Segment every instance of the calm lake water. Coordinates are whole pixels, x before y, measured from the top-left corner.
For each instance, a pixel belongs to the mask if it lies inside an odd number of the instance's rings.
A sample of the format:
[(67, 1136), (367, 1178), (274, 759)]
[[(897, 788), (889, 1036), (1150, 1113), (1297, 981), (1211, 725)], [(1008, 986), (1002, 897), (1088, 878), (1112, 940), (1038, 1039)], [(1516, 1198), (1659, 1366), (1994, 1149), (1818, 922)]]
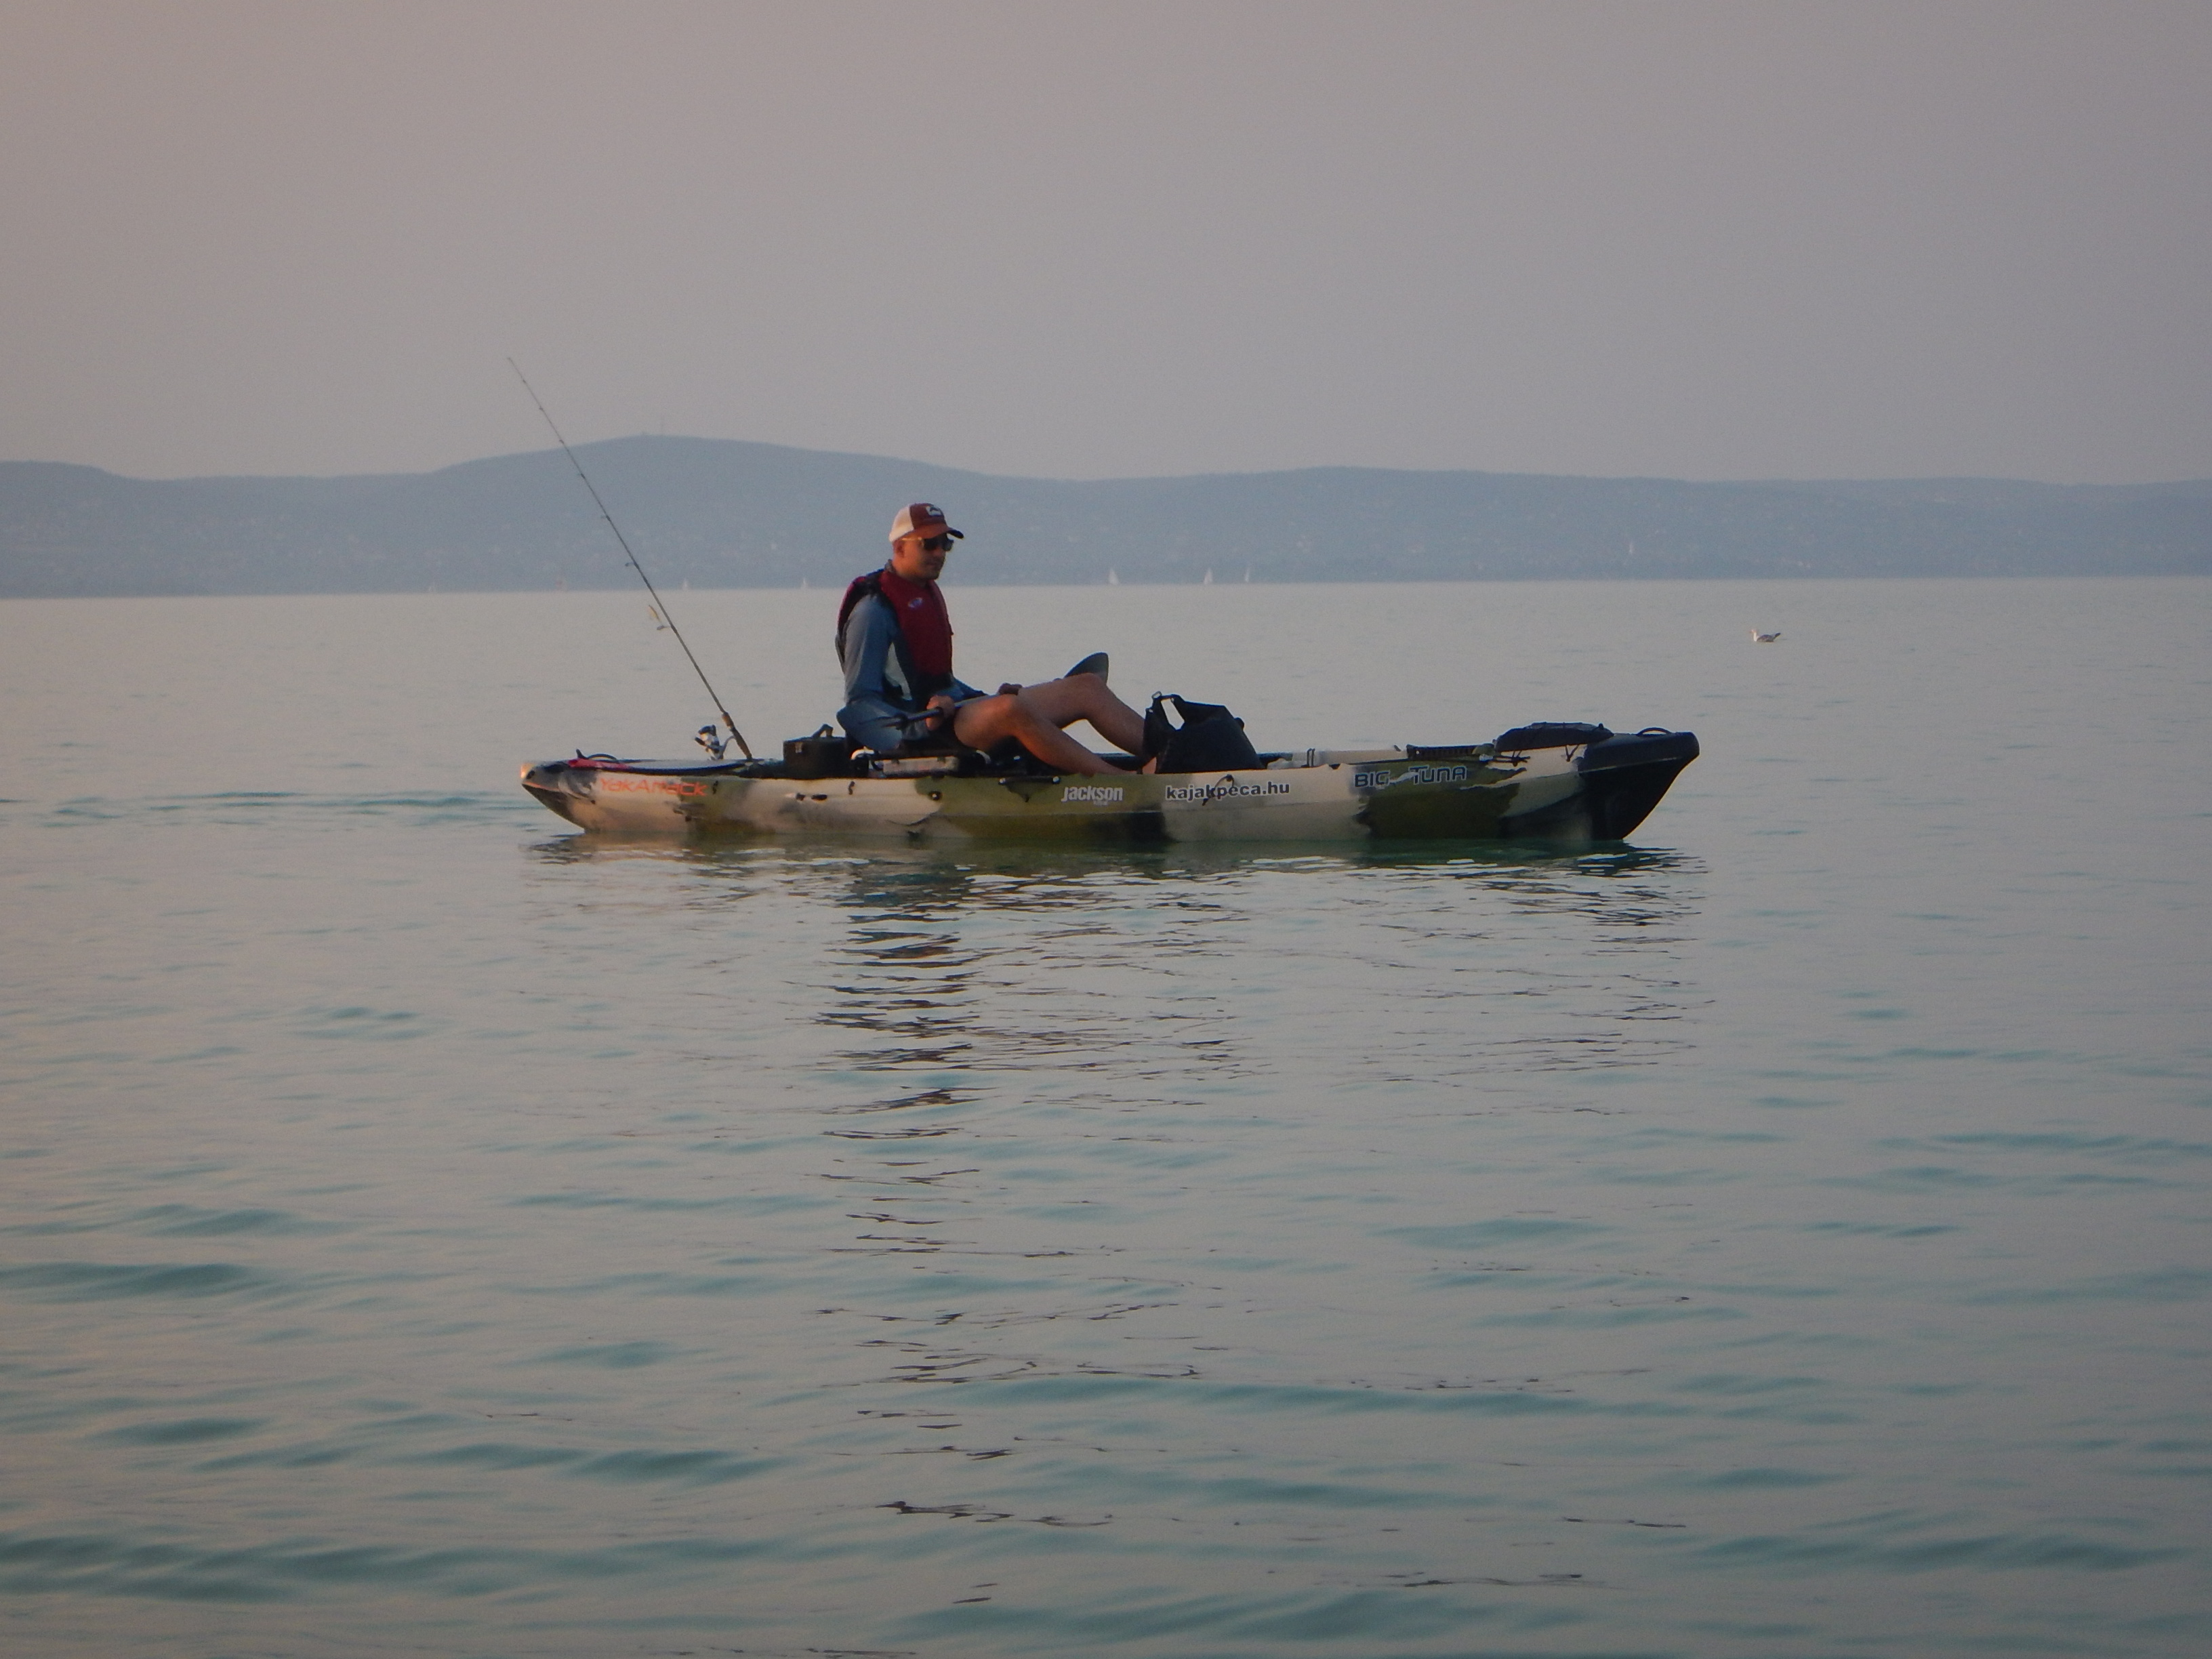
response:
[[(518, 765), (577, 749), (679, 754), (708, 706), (633, 594), (5, 602), (0, 617), (0, 1644), (11, 1655), (1670, 1656), (2198, 1655), (2212, 1648), (2212, 582), (2141, 580), (953, 590), (969, 678), (1037, 679), (1105, 645), (1125, 693), (1173, 689), (1233, 704), (1262, 746), (1477, 739), (1534, 718), (1692, 727), (1706, 748), (1631, 847), (925, 852), (884, 844), (595, 845), (519, 793)], [(671, 595), (757, 748), (811, 727), (836, 703), (828, 592)]]

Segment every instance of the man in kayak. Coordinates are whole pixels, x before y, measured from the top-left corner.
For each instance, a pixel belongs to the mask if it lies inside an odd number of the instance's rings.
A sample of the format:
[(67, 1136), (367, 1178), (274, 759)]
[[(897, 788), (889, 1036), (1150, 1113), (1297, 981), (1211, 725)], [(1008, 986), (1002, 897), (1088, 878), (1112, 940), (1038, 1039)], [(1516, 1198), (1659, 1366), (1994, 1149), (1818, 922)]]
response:
[(935, 505), (917, 501), (901, 510), (890, 527), (890, 558), (882, 569), (855, 579), (843, 598), (836, 635), (847, 696), (838, 719), (856, 744), (884, 755), (945, 752), (951, 744), (987, 750), (1012, 738), (1036, 759), (1059, 771), (1094, 776), (1119, 769), (1067, 736), (1062, 727), (1086, 720), (1106, 738), (1133, 755), (1141, 752), (1145, 719), (1109, 690), (1103, 672), (1079, 672), (1037, 685), (1002, 684), (996, 694), (986, 694), (957, 679), (952, 673), (952, 631), (939, 580), (953, 542), (963, 538)]

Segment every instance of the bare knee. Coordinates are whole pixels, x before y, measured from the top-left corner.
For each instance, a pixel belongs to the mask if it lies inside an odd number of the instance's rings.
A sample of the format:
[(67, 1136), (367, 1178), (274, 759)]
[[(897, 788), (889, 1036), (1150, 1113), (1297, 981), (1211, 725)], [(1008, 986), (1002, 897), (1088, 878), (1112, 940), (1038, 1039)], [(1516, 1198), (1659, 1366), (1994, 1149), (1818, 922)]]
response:
[(1098, 704), (1106, 684), (1094, 675), (1071, 676), (1023, 688), (1016, 696), (1024, 712), (1038, 720), (1060, 728), (1087, 717)]
[(951, 729), (962, 742), (975, 747), (984, 746), (1004, 734), (1014, 715), (1015, 698), (1001, 695), (963, 702), (954, 711)]

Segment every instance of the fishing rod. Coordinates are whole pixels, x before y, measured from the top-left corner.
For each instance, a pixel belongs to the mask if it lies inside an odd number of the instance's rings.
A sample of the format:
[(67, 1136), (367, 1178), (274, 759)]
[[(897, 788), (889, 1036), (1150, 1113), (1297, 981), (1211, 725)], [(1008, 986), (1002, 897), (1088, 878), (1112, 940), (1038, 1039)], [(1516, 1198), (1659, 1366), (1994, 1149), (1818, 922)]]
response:
[[(564, 436), (514, 358), (507, 359), (540, 413), (624, 552), (628, 563), (639, 575), (655, 604), (656, 618), (668, 628), (701, 680), (737, 744), (748, 760), (757, 758), (674, 622), (672, 615), (640, 562)], [(708, 740), (713, 726), (704, 728), (700, 740), (720, 760), (723, 745)]]

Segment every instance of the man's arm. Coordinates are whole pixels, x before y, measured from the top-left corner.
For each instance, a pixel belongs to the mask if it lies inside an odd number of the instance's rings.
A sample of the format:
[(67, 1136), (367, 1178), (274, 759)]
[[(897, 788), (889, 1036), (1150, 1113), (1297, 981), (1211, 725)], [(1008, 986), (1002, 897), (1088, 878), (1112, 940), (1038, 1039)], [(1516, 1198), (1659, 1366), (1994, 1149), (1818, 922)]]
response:
[(884, 665), (891, 646), (896, 624), (888, 606), (878, 596), (871, 595), (860, 599), (848, 619), (843, 664), (846, 703), (839, 711), (840, 722), (857, 744), (881, 753), (889, 751), (919, 730), (884, 680)]
[(889, 608), (878, 596), (867, 593), (858, 601), (848, 619), (842, 661), (846, 702), (890, 702), (883, 671), (895, 625)]

